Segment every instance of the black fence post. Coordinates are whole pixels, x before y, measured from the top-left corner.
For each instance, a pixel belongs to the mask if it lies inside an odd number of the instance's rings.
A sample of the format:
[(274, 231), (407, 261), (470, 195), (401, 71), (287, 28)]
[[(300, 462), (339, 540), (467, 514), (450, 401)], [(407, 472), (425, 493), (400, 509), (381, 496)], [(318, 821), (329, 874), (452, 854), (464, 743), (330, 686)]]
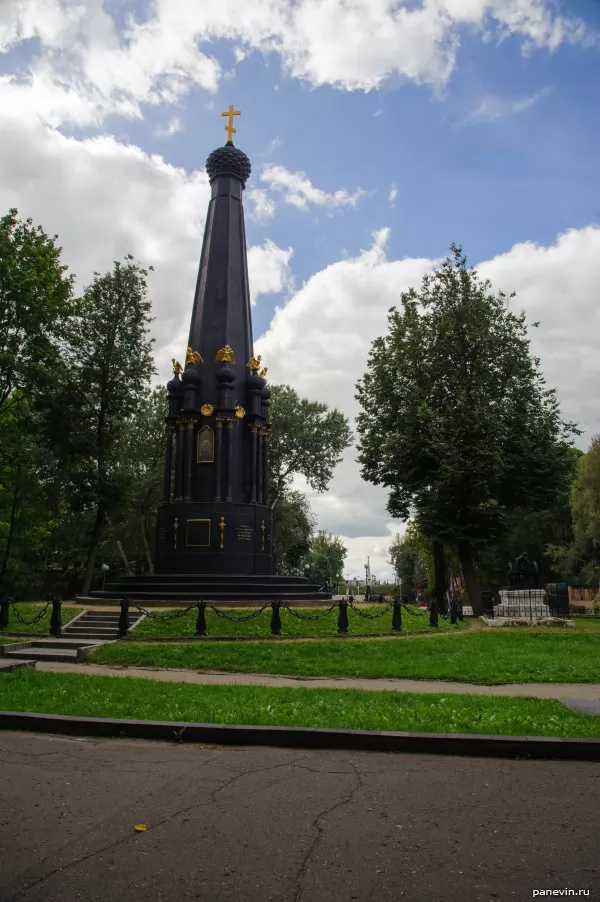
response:
[(50, 621), (50, 634), (56, 638), (61, 638), (62, 626), (61, 610), (62, 602), (60, 597), (54, 596), (51, 598), (52, 608), (52, 613)]
[(120, 606), (120, 614), (118, 624), (118, 637), (122, 638), (126, 636), (130, 626), (129, 611), (130, 601), (128, 597), (121, 599)]
[(438, 609), (438, 604), (436, 599), (432, 599), (430, 602), (430, 626), (437, 628), (439, 624)]
[(281, 601), (275, 601), (271, 603), (272, 611), (270, 629), (271, 634), (277, 636), (281, 635), (281, 628), (280, 609)]
[(10, 618), (10, 607), (11, 601), (7, 596), (3, 596), (0, 600), (0, 629), (4, 629), (9, 626)]
[(197, 606), (198, 610), (196, 625), (196, 636), (203, 637), (207, 635), (206, 620), (205, 612), (206, 606), (206, 602), (200, 601)]
[(457, 597), (453, 595), (450, 601), (450, 621), (453, 625), (457, 623), (458, 617), (458, 601)]
[(402, 631), (402, 603), (401, 599), (394, 599), (393, 604), (392, 627), (393, 631)]
[(348, 634), (349, 625), (348, 620), (348, 615), (347, 611), (348, 607), (348, 601), (344, 598), (339, 601), (339, 610), (337, 631), (339, 635), (344, 635)]

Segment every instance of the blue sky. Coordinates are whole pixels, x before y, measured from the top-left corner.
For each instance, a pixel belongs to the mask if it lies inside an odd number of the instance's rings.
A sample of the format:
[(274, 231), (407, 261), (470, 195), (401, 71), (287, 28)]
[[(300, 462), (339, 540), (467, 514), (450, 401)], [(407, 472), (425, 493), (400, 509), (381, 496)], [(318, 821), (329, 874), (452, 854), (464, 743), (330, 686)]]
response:
[[(543, 323), (535, 340), (550, 383), (557, 386), (566, 414), (584, 427), (583, 447), (599, 429), (595, 385), (600, 374), (597, 287), (600, 277), (600, 193), (597, 154), (600, 138), (600, 4), (592, 0), (386, 0), (222, 0), (215, 8), (180, 0), (130, 3), (124, 0), (3, 0), (0, 7), (0, 206), (14, 205), (62, 237), (66, 258), (82, 282), (128, 251), (156, 267), (151, 287), (156, 317), (157, 362), (164, 379), (171, 356), (183, 354), (208, 197), (204, 160), (225, 139), (223, 111), (232, 103), (240, 110), (235, 141), (251, 158), (254, 171), (246, 192), (247, 231), (255, 296), (254, 330), (274, 377), (355, 415), (354, 383), (363, 370), (371, 340), (385, 328), (385, 312), (455, 241), (504, 290), (518, 289), (518, 304)], [(387, 543), (398, 527), (385, 512), (385, 494), (361, 482), (353, 450), (344, 459), (326, 496), (310, 496), (321, 526), (347, 536), (353, 570), (366, 553), (384, 573)]]
[[(526, 240), (547, 244), (560, 232), (599, 220), (600, 182), (597, 178), (597, 149), (600, 144), (600, 54), (596, 49), (564, 46), (552, 53), (543, 50), (524, 55), (518, 38), (486, 44), (468, 35), (462, 39), (459, 65), (442, 91), (392, 78), (380, 91), (347, 92), (328, 85), (316, 87), (285, 75), (278, 55), (254, 53), (236, 65), (231, 41), (217, 41), (207, 48), (231, 74), (210, 99), (203, 90), (192, 91), (180, 106), (158, 109), (146, 104), (141, 123), (111, 116), (110, 132), (191, 171), (202, 166), (207, 153), (225, 137), (220, 113), (233, 101), (242, 114), (236, 121), (236, 143), (248, 153), (254, 165), (253, 184), (257, 184), (260, 164), (276, 161), (291, 171), (305, 171), (313, 184), (326, 191), (363, 189), (367, 193), (352, 210), (313, 213), (309, 216), (282, 204), (273, 223), (248, 222), (248, 241), (260, 243), (266, 235), (294, 250), (293, 273), (298, 284), (345, 253), (354, 254), (370, 244), (371, 232), (386, 225), (391, 228), (390, 250), (395, 256), (440, 257), (452, 240), (462, 243), (474, 264)], [(562, 7), (600, 29), (600, 4), (576, 3)], [(269, 324), (277, 297), (255, 311), (255, 331), (258, 336)], [(155, 136), (156, 127), (167, 126), (174, 116), (181, 122), (181, 131), (167, 138)], [(387, 200), (392, 186), (398, 191), (394, 206)]]

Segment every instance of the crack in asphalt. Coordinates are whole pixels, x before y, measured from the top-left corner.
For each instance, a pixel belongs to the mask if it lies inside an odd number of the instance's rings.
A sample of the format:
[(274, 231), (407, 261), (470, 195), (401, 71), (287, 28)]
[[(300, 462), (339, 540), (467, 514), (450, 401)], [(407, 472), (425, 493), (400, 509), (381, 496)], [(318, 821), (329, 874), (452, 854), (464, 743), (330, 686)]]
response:
[(304, 892), (304, 880), (313, 858), (325, 832), (325, 828), (319, 823), (326, 817), (334, 811), (352, 802), (356, 793), (363, 785), (362, 777), (353, 762), (349, 762), (352, 768), (357, 781), (355, 785), (346, 797), (320, 812), (314, 820), (312, 826), (317, 832), (305, 855), (295, 878), (295, 889), (293, 898), (293, 902), (300, 902)]
[[(216, 796), (239, 779), (250, 774), (264, 773), (273, 770), (294, 765), (307, 756), (303, 755), (292, 760), (262, 768), (255, 768), (251, 766), (237, 773), (203, 799), (192, 804), (178, 809), (167, 817), (158, 822), (147, 827), (147, 833), (155, 830), (179, 816), (186, 814), (201, 806), (211, 802), (217, 804)], [(132, 841), (135, 837), (130, 834), (104, 846), (96, 849), (46, 873), (30, 883), (17, 889), (5, 898), (2, 902), (8, 902), (29, 891), (49, 879), (57, 873), (67, 871), (74, 867), (123, 844)], [(100, 826), (96, 824), (84, 834), (68, 842), (59, 849), (51, 854), (55, 856), (66, 849), (75, 842), (79, 841)], [(168, 783), (176, 782), (190, 775), (186, 772)], [(214, 755), (208, 760), (212, 761), (218, 756)], [(47, 858), (40, 861), (42, 865)], [(204, 766), (208, 762), (202, 762)], [(194, 765), (194, 771), (198, 765)]]

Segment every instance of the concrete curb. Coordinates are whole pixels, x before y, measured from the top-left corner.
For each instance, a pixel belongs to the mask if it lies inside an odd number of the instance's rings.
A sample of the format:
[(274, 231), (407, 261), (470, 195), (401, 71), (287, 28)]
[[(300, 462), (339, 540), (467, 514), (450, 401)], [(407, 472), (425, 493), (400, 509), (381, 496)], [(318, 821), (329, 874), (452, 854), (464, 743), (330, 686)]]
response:
[(132, 738), (220, 745), (251, 745), (299, 748), (321, 748), (505, 758), (525, 758), (600, 761), (600, 739), (541, 737), (518, 737), (469, 734), (441, 734), (367, 731), (267, 726), (231, 725), (93, 718), (22, 712), (0, 712), (0, 729), (110, 738)]

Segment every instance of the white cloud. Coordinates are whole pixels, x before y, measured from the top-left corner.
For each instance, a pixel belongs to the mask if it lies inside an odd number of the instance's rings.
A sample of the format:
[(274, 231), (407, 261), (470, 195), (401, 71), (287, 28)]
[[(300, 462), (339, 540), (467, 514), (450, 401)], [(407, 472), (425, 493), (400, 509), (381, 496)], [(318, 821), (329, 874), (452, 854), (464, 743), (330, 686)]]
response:
[(159, 126), (156, 128), (154, 133), (156, 137), (170, 137), (182, 130), (182, 125), (180, 119), (176, 118), (172, 118), (165, 126)]
[(503, 98), (496, 95), (489, 95), (479, 102), (478, 106), (456, 124), (457, 128), (474, 122), (487, 121), (495, 121), (522, 113), (531, 108), (550, 93), (550, 88), (546, 87), (531, 95), (521, 98)]
[(217, 4), (191, 3), (187, 0), (153, 0), (148, 17), (138, 22), (132, 14), (120, 33), (110, 13), (111, 5), (103, 0), (3, 0), (0, 9), (0, 51), (29, 38), (39, 38), (42, 50), (31, 61), (25, 81), (4, 80), (2, 104), (17, 111), (23, 104), (53, 126), (62, 122), (95, 125), (113, 112), (132, 117), (140, 116), (140, 104), (174, 104), (196, 86), (215, 93), (224, 74), (220, 65), (206, 50), (208, 41), (233, 40), (236, 61), (253, 50), (278, 53), (286, 72), (315, 86), (327, 84), (346, 90), (374, 90), (392, 75), (439, 88), (444, 85), (455, 67), (462, 32), (466, 27), (486, 38), (490, 35), (518, 37), (526, 51), (536, 48), (556, 49), (561, 43), (594, 44), (598, 38), (581, 20), (554, 14), (552, 0), (428, 0), (404, 5), (396, 0), (256, 0), (252, 3), (224, 0)]
[(398, 191), (396, 185), (392, 184), (389, 192), (388, 199), (390, 206), (394, 207), (397, 197)]
[(355, 206), (357, 202), (366, 192), (359, 188), (352, 195), (346, 189), (339, 189), (333, 192), (327, 192), (314, 186), (304, 172), (291, 172), (281, 165), (268, 165), (263, 168), (260, 178), (261, 182), (267, 184), (270, 190), (281, 193), (285, 202), (296, 207), (301, 210), (307, 210), (310, 205), (332, 208), (347, 206)]
[(251, 300), (254, 305), (259, 294), (275, 294), (290, 290), (293, 286), (292, 278), (289, 269), (289, 265), (293, 252), (292, 248), (283, 249), (279, 247), (271, 240), (267, 240), (261, 245), (251, 246), (248, 250), (248, 264)]
[(264, 222), (272, 218), (275, 213), (275, 203), (266, 190), (254, 187), (247, 190), (245, 200), (246, 215), (250, 218), (260, 222)]
[[(148, 280), (153, 305), (157, 363), (163, 377), (169, 372), (169, 358), (181, 355), (185, 344), (210, 192), (208, 177), (204, 171), (188, 173), (165, 162), (161, 156), (145, 154), (139, 147), (121, 144), (109, 136), (85, 140), (64, 137), (56, 131), (23, 118), (10, 119), (0, 111), (0, 210), (15, 206), (23, 217), (30, 216), (51, 234), (58, 233), (64, 249), (63, 259), (77, 276), (79, 288), (91, 279), (95, 270), (102, 272), (127, 253), (156, 268)], [(250, 277), (253, 302), (262, 294), (288, 290), (291, 284), (289, 265), (292, 251), (268, 241), (249, 250)]]
[(383, 109), (377, 109), (373, 114), (374, 117), (378, 117), (382, 115), (383, 115)]
[(283, 143), (282, 139), (278, 136), (277, 136), (271, 140), (268, 145), (265, 152), (267, 156), (272, 153)]
[[(435, 261), (428, 259), (390, 260), (386, 250), (390, 230), (382, 229), (374, 235), (373, 245), (352, 258), (339, 261), (318, 272), (275, 315), (268, 331), (257, 344), (273, 381), (293, 384), (301, 394), (320, 399), (345, 411), (352, 419), (356, 415), (355, 384), (364, 371), (371, 340), (387, 331), (387, 310), (398, 302), (401, 291), (418, 284)], [(575, 420), (585, 432), (579, 443), (585, 449), (592, 434), (600, 432), (600, 403), (596, 389), (600, 381), (600, 312), (597, 302), (597, 287), (600, 282), (600, 226), (591, 226), (560, 235), (555, 243), (545, 248), (531, 243), (520, 244), (478, 267), (481, 273), (491, 279), (495, 287), (518, 292), (513, 304), (516, 310), (525, 309), (531, 322), (541, 320), (541, 326), (531, 332), (533, 351), (540, 356), (549, 385), (558, 387), (564, 417)], [(399, 527), (385, 512), (386, 492), (361, 481), (354, 448), (348, 450), (336, 471), (328, 495), (309, 493), (321, 527), (348, 537), (352, 555), (347, 566), (358, 574), (364, 558), (377, 543), (386, 545)], [(376, 566), (384, 573), (390, 572), (381, 559)]]

